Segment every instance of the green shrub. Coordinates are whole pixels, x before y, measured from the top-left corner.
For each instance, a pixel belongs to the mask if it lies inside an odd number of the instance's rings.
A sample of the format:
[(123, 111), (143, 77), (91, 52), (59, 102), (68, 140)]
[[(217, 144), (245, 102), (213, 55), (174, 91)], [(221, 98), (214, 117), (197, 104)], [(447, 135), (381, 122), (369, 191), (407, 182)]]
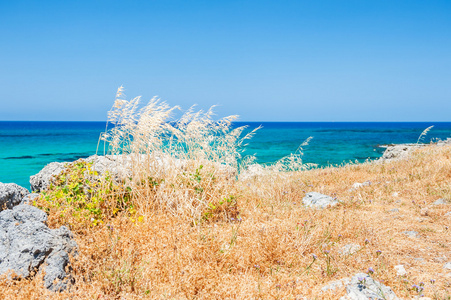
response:
[(58, 212), (58, 215), (62, 222), (72, 227), (83, 226), (95, 226), (103, 223), (114, 216), (119, 212), (126, 211), (132, 215), (135, 213), (134, 207), (131, 198), (131, 189), (121, 184), (116, 183), (108, 172), (100, 176), (96, 171), (92, 170), (92, 163), (80, 160), (75, 162), (68, 164), (66, 169), (58, 175), (54, 177), (50, 186), (46, 191), (41, 192), (39, 199), (35, 203), (36, 206), (49, 212), (52, 210)]

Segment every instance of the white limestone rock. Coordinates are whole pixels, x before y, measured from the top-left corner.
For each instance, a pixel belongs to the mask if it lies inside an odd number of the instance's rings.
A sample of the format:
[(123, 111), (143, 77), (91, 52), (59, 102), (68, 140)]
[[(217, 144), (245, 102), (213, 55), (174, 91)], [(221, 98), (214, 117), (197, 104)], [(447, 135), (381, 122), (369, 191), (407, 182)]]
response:
[(308, 207), (318, 208), (323, 209), (328, 207), (332, 207), (336, 206), (339, 202), (335, 198), (315, 192), (310, 192), (305, 195), (305, 196), (302, 201), (305, 206)]
[(363, 248), (359, 245), (355, 244), (347, 244), (340, 249), (339, 253), (344, 256), (351, 255), (357, 252)]
[(394, 269), (396, 270), (398, 276), (403, 276), (407, 274), (407, 273), (403, 265), (396, 265), (395, 267), (394, 265)]

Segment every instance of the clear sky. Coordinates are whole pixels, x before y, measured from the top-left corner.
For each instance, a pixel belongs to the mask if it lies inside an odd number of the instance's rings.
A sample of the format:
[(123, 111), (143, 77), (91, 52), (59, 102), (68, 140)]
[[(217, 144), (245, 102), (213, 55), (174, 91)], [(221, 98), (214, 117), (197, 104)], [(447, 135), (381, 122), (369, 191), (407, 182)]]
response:
[(142, 95), (146, 101), (156, 94), (171, 104), (189, 108), (193, 103), (203, 108), (218, 104), (217, 112), (219, 116), (238, 114), (242, 121), (451, 121), (451, 0), (419, 0), (299, 0), (181, 1), (167, 0), (126, 1), (104, 0), (48, 1), (0, 0), (0, 120), (105, 120), (107, 111), (111, 107), (117, 87), (124, 84), (128, 97)]

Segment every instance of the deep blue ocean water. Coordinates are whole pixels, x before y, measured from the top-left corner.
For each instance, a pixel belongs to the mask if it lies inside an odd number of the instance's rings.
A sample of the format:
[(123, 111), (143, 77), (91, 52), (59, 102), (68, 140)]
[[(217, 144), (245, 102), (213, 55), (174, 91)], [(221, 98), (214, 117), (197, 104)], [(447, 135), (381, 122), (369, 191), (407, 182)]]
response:
[[(429, 126), (435, 125), (423, 141), (427, 143), (433, 138), (445, 139), (451, 136), (451, 122), (404, 123), (304, 122), (300, 123), (264, 122), (257, 122), (247, 123), (237, 122), (235, 126), (248, 125), (250, 130), (260, 125), (264, 126), (249, 142), (244, 154), (256, 154), (258, 163), (270, 163), (294, 152), (303, 141), (312, 135), (313, 137), (308, 146), (304, 147), (304, 162), (315, 163), (321, 166), (358, 160), (363, 161), (368, 158), (373, 159), (380, 157), (384, 150), (379, 145), (399, 143), (415, 143), (423, 130)], [(0, 182), (7, 183), (13, 182), (23, 186), (29, 188), (29, 177), (37, 173), (47, 164), (54, 161), (71, 161), (95, 154), (100, 133), (105, 130), (105, 122), (0, 122)]]

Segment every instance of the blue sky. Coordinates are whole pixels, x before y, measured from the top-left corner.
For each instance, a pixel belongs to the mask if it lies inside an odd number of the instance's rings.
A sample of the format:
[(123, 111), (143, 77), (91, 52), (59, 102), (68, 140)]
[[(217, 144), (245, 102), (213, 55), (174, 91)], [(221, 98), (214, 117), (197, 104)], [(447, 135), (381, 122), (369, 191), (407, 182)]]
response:
[(216, 104), (218, 117), (237, 113), (242, 121), (451, 121), (451, 1), (382, 0), (248, 1), (187, 1), (159, 0), (135, 1), (96, 0), (84, 1), (0, 1), (0, 81), (1, 95), (0, 120), (105, 120), (107, 111), (111, 107), (117, 87), (124, 84), (128, 98), (140, 95), (146, 100), (157, 94), (169, 103), (187, 108), (196, 103), (202, 109)]

